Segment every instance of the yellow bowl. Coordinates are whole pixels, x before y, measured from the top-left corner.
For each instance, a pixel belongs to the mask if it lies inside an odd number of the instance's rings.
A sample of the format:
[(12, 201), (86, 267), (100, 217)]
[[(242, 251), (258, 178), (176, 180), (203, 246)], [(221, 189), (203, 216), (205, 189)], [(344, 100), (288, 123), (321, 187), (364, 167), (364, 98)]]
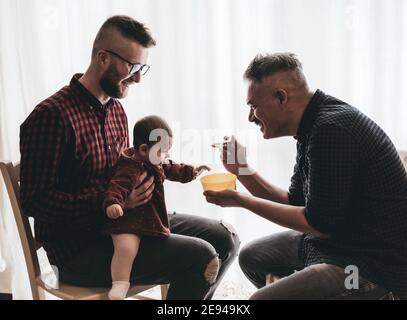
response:
[(215, 174), (210, 174), (200, 178), (203, 188), (206, 191), (220, 191), (228, 189), (236, 189), (236, 175), (229, 173), (213, 173)]

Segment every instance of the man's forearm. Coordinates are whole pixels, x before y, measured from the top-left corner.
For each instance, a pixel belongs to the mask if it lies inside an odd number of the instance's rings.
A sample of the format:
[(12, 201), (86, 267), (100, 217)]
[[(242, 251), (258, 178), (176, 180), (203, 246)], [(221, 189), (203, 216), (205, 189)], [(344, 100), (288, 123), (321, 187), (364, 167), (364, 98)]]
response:
[(239, 202), (243, 208), (247, 209), (268, 220), (281, 226), (301, 232), (313, 235), (320, 238), (324, 238), (328, 237), (309, 225), (305, 217), (305, 208), (283, 204), (243, 194), (239, 194)]
[(248, 175), (239, 175), (238, 178), (239, 180), (252, 195), (259, 198), (265, 199), (279, 203), (284, 204), (289, 204), (288, 193), (287, 191), (271, 184), (263, 178), (256, 172), (252, 174)]

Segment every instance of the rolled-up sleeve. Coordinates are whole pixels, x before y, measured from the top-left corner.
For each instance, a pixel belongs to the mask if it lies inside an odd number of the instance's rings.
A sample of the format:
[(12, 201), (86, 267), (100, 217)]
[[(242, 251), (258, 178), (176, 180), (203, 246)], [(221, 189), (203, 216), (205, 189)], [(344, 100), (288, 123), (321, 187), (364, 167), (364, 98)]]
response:
[(168, 164), (163, 164), (163, 168), (165, 175), (168, 180), (184, 183), (191, 182), (194, 178), (194, 168), (193, 166), (181, 163), (179, 164), (171, 160), (170, 160)]

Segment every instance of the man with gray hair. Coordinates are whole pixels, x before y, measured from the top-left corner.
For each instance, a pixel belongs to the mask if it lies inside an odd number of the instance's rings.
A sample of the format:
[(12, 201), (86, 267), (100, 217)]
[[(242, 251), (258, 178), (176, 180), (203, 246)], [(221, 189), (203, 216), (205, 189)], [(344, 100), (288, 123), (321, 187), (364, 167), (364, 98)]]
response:
[[(400, 298), (407, 298), (407, 175), (396, 149), (384, 131), (370, 119), (352, 106), (319, 90), (314, 91), (309, 88), (302, 69), (302, 64), (294, 54), (288, 53), (255, 56), (244, 74), (249, 83), (247, 103), (250, 108), (248, 120), (258, 126), (266, 139), (292, 135), (297, 141), (297, 156), (290, 187), (286, 191), (265, 180), (246, 163), (245, 149), (234, 139), (224, 144), (223, 161), (226, 169), (235, 174), (251, 195), (243, 194), (233, 190), (217, 192), (205, 192), (208, 201), (223, 207), (242, 207), (268, 220), (292, 230), (267, 236), (247, 244), (241, 251), (239, 257), (240, 266), (247, 277), (259, 290), (253, 294), (252, 299), (383, 299), (394, 295)], [(266, 284), (266, 276), (278, 281)], [(238, 158), (233, 162), (227, 160)]]

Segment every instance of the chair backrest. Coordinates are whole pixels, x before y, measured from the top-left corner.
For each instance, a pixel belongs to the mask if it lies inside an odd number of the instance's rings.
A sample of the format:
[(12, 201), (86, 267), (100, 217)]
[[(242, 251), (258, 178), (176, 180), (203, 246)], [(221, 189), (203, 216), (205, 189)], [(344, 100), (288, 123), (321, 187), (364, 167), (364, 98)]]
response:
[(399, 155), (401, 158), (403, 163), (407, 170), (407, 151), (400, 151), (402, 150), (398, 151)]
[(20, 201), (20, 166), (19, 162), (14, 164), (11, 162), (0, 162), (1, 171), (9, 198), (16, 223), (24, 254), (32, 293), (35, 300), (38, 295), (38, 288), (36, 279), (41, 273), (37, 253), (37, 245), (32, 233), (28, 217), (23, 214)]

